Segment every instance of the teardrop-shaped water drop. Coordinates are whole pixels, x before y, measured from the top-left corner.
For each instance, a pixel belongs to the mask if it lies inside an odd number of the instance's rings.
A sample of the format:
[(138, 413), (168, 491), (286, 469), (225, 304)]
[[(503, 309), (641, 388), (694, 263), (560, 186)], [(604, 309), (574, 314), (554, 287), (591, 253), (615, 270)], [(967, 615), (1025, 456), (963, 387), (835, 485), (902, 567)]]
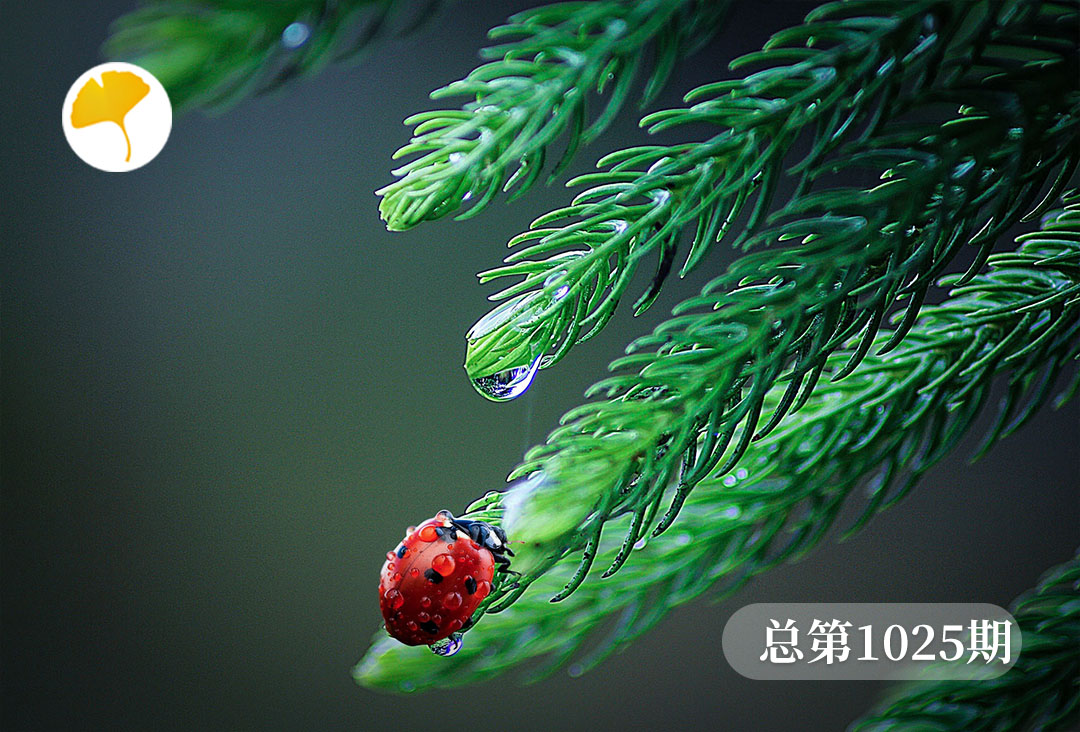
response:
[(536, 356), (531, 363), (521, 366), (512, 368), (493, 374), (473, 379), (472, 384), (479, 393), (492, 401), (501, 402), (512, 400), (526, 391), (532, 383), (540, 364), (540, 356)]
[(451, 635), (430, 645), (429, 648), (437, 655), (447, 657), (454, 655), (460, 650), (463, 644), (463, 636), (459, 633), (452, 633)]

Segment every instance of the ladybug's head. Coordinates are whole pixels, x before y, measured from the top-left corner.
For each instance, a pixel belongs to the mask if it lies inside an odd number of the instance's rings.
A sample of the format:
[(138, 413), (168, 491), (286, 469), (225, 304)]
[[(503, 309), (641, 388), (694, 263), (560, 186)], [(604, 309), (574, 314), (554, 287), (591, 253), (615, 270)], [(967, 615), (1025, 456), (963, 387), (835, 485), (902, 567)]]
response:
[(492, 553), (498, 565), (504, 569), (509, 567), (509, 556), (513, 556), (513, 551), (509, 548), (507, 536), (501, 527), (481, 521), (454, 518), (449, 511), (444, 510), (439, 512), (438, 516), (444, 520), (445, 524), (465, 533), (475, 542)]

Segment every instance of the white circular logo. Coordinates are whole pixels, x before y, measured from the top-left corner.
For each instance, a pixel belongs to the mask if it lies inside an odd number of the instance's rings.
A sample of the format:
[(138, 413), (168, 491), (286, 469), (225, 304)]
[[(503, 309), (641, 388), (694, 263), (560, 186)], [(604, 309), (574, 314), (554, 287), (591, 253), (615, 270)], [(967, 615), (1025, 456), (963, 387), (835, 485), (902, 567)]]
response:
[(111, 172), (126, 172), (140, 167), (154, 159), (163, 148), (171, 131), (172, 109), (167, 93), (159, 81), (145, 69), (128, 63), (110, 62), (93, 67), (81, 75), (70, 88), (65, 99), (62, 112), (63, 129), (69, 145), (84, 162), (98, 169)]

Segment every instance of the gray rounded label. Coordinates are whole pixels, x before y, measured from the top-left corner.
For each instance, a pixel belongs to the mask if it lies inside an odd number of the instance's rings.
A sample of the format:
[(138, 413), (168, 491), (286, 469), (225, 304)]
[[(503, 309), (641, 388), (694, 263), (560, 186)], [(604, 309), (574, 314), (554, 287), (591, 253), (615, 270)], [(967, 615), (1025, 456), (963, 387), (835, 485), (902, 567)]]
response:
[(723, 631), (723, 651), (730, 665), (744, 677), (761, 680), (955, 680), (988, 679), (1002, 675), (1014, 664), (1022, 649), (1021, 634), (1011, 613), (993, 604), (927, 603), (760, 603), (747, 606), (732, 614)]

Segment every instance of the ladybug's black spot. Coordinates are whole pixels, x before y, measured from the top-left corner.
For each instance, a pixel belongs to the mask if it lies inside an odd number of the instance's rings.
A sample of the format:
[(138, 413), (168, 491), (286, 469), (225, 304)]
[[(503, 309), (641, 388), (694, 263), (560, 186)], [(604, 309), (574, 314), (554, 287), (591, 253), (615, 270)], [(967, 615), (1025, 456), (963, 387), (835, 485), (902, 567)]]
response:
[(404, 544), (397, 550), (397, 554), (398, 558), (403, 558), (407, 552), (407, 548)]
[(443, 576), (434, 570), (429, 568), (430, 569), (425, 570), (424, 575), (426, 578), (435, 584), (438, 584), (442, 582)]
[(470, 576), (465, 578), (464, 585), (467, 591), (470, 595), (475, 593), (477, 589), (477, 585), (476, 580)]
[(424, 630), (425, 632), (434, 635), (439, 631), (438, 626), (434, 622), (429, 620), (420, 624), (420, 628)]

